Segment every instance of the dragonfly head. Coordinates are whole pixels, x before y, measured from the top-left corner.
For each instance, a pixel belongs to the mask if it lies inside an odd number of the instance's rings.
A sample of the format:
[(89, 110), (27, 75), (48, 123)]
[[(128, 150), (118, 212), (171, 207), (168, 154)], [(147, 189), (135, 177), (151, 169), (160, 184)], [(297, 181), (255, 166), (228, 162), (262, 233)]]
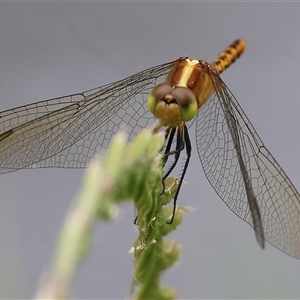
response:
[(177, 127), (180, 123), (190, 121), (196, 115), (198, 107), (196, 98), (194, 94), (190, 89), (186, 87), (182, 87), (172, 86), (167, 83), (163, 83), (154, 87), (151, 92), (148, 98), (148, 106), (149, 110), (153, 113), (155, 117), (159, 119), (162, 125), (164, 126)]

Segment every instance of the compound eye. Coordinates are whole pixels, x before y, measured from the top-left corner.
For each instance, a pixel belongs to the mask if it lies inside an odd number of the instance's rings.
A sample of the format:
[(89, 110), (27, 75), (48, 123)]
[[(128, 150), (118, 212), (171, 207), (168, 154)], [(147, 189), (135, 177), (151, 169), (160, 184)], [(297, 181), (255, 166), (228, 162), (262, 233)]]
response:
[(169, 84), (165, 83), (161, 83), (153, 88), (150, 94), (149, 94), (147, 102), (149, 110), (154, 114), (155, 114), (156, 106), (158, 101), (162, 99), (167, 95), (171, 94), (172, 92), (172, 88)]
[(172, 95), (173, 97), (179, 105), (181, 109), (182, 119), (186, 122), (191, 120), (196, 114), (198, 109), (197, 102), (196, 98), (194, 94), (189, 88), (183, 87), (178, 87), (174, 89), (173, 88)]

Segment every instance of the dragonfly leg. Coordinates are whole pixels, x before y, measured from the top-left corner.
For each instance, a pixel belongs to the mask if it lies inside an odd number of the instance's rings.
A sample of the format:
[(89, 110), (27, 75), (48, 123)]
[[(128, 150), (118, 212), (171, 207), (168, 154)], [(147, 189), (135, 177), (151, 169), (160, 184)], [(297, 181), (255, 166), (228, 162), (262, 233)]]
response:
[(185, 142), (186, 148), (187, 159), (186, 159), (182, 173), (180, 178), (178, 187), (175, 195), (173, 201), (173, 210), (172, 215), (170, 221), (165, 222), (168, 224), (172, 224), (174, 220), (176, 209), (176, 204), (179, 193), (184, 177), (189, 164), (190, 159), (191, 155), (191, 151), (192, 149), (190, 140), (187, 128), (184, 124), (183, 131), (183, 138)]
[(176, 143), (176, 147), (174, 151), (170, 151), (174, 136), (177, 128), (172, 128), (170, 132), (170, 134), (166, 148), (163, 159), (163, 166), (165, 166), (169, 156), (174, 154), (175, 155), (175, 159), (171, 166), (166, 172), (163, 177), (162, 182), (163, 189), (161, 194), (164, 194), (165, 190), (165, 180), (170, 174), (177, 164), (181, 152), (184, 148), (184, 145), (183, 130), (178, 128), (177, 135)]

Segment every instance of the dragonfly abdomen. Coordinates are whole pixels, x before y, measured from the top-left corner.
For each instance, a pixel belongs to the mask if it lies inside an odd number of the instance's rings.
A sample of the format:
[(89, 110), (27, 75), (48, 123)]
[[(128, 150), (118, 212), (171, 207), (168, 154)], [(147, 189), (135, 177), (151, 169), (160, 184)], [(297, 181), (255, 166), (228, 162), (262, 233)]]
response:
[(241, 40), (242, 39), (238, 39), (231, 44), (223, 51), (219, 54), (217, 58), (213, 61), (213, 65), (216, 70), (219, 74), (223, 72), (226, 69), (233, 63), (234, 63), (236, 59), (240, 57), (241, 54), (245, 51), (246, 45), (245, 41)]

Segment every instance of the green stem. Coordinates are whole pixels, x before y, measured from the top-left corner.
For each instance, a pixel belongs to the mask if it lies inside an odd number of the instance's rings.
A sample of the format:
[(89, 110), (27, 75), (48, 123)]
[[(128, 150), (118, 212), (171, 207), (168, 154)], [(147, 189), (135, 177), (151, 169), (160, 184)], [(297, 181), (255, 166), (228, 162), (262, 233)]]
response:
[(77, 200), (73, 204), (66, 218), (59, 237), (51, 268), (38, 290), (36, 295), (36, 299), (65, 299), (69, 297), (73, 280), (79, 265), (90, 250), (92, 233), (97, 221), (107, 221), (115, 219), (118, 214), (118, 204), (127, 199), (133, 199), (138, 212), (137, 223), (140, 233), (134, 245), (135, 277), (133, 284), (137, 289), (135, 299), (174, 299), (176, 294), (172, 289), (159, 287), (161, 273), (178, 259), (180, 251), (179, 245), (174, 242), (164, 242), (163, 237), (178, 226), (182, 219), (183, 210), (178, 210), (173, 224), (169, 225), (165, 224), (166, 215), (170, 215), (171, 207), (164, 209), (163, 205), (171, 201), (178, 184), (175, 178), (166, 180), (165, 194), (161, 195), (161, 183), (162, 177), (161, 156), (157, 154), (163, 146), (164, 138), (162, 134), (154, 134), (149, 130), (143, 130), (132, 143), (126, 145), (126, 136), (122, 134), (117, 135), (108, 150), (103, 161), (98, 158), (94, 159), (86, 171), (82, 188)]

